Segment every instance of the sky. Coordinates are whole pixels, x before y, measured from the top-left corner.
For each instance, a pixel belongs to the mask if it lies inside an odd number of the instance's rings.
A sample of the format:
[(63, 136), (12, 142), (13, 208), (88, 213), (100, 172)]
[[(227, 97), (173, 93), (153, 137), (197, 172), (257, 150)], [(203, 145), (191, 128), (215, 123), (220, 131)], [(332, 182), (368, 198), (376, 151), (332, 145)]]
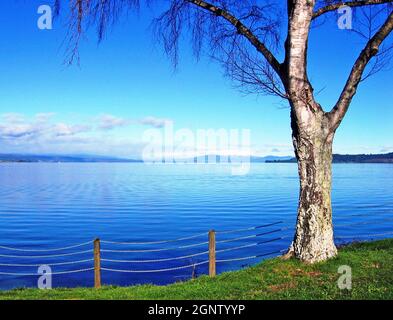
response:
[[(132, 14), (113, 27), (102, 42), (98, 44), (95, 32), (91, 30), (84, 35), (80, 47), (80, 65), (65, 66), (66, 50), (64, 39), (67, 31), (65, 18), (54, 21), (52, 30), (40, 30), (37, 26), (37, 21), (41, 15), (37, 13), (38, 6), (48, 2), (34, 0), (0, 1), (0, 153), (71, 154), (93, 154), (135, 158), (140, 158), (146, 143), (146, 133), (152, 130), (163, 132), (165, 124), (171, 123), (175, 132), (185, 128), (196, 135), (197, 130), (226, 129), (249, 130), (251, 150), (254, 155), (294, 155), (291, 140), (289, 108), (277, 97), (245, 95), (237, 90), (231, 80), (224, 77), (222, 67), (204, 55), (198, 62), (192, 55), (191, 47), (187, 42), (181, 43), (179, 68), (174, 69), (159, 44), (155, 43), (150, 27), (151, 14), (143, 11), (137, 15)], [(381, 72), (361, 84), (346, 117), (337, 132), (334, 145), (334, 153), (384, 153), (393, 151), (393, 92), (392, 69)], [(333, 14), (328, 23), (311, 31), (309, 49), (309, 73), (319, 102), (327, 111), (333, 106), (339, 95), (364, 41), (352, 33), (337, 27), (336, 18)]]

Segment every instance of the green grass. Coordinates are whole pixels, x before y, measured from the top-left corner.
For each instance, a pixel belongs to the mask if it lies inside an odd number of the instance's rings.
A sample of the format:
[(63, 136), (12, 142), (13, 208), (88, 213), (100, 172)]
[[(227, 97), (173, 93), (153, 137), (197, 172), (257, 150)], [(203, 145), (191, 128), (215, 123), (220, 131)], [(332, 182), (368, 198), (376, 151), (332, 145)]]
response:
[[(100, 289), (84, 288), (43, 290), (33, 289), (21, 289), (0, 292), (0, 299), (170, 299), (283, 299), (393, 299), (393, 239), (379, 241), (354, 244), (341, 248), (337, 257), (326, 262), (310, 265), (303, 264), (295, 259), (284, 261), (279, 258), (266, 260), (258, 265), (234, 272), (224, 273), (213, 279), (204, 276), (197, 279), (165, 286), (146, 285), (127, 287), (118, 287), (108, 286)], [(337, 268), (342, 265), (349, 265), (352, 269), (352, 290), (340, 290), (337, 285), (337, 281), (340, 276)]]

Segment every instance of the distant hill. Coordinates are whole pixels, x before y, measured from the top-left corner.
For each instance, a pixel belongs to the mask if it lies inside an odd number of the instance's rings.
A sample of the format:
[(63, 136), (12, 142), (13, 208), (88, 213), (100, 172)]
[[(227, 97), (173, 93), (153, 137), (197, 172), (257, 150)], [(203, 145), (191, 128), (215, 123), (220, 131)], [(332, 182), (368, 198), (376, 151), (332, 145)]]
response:
[(277, 161), (284, 161), (289, 160), (293, 158), (292, 156), (277, 156), (267, 155), (269, 156), (259, 157), (251, 157), (251, 162), (255, 162), (256, 163), (260, 162)]
[[(50, 162), (55, 163), (59, 162), (66, 163), (70, 163), (74, 162), (79, 163), (139, 163), (143, 162), (142, 160), (118, 158), (114, 157), (94, 155), (51, 155), (7, 154), (0, 154), (0, 162)], [(249, 158), (245, 157), (233, 157), (228, 159), (227, 157), (218, 155), (206, 155), (204, 156), (194, 157), (188, 162), (201, 163), (208, 163), (208, 158), (214, 159), (216, 163), (247, 161), (248, 159), (252, 163), (296, 163), (296, 158), (289, 156), (270, 156), (259, 157), (253, 156)], [(333, 163), (393, 163), (393, 151), (392, 153), (382, 154), (369, 154), (347, 155), (333, 154)]]
[(119, 163), (127, 163), (142, 162), (141, 160), (127, 159), (118, 158), (114, 157), (98, 156), (94, 155), (33, 155), (25, 154), (27, 155), (17, 154), (0, 154), (0, 162), (52, 162), (56, 163), (59, 162), (65, 162), (72, 163), (70, 162), (87, 163), (96, 163), (100, 162)]
[[(351, 155), (347, 154), (345, 155), (337, 154), (333, 154), (333, 163), (393, 163), (393, 151), (392, 153), (382, 154), (361, 154)], [(295, 163), (297, 160), (293, 156), (291, 159), (283, 160), (269, 160), (265, 162), (269, 163)]]
[[(62, 162), (94, 163), (102, 162), (115, 163), (139, 163), (143, 162), (142, 160), (128, 159), (104, 156), (92, 155), (43, 155), (21, 154), (0, 154), (0, 162), (55, 162), (53, 163)], [(201, 163), (207, 163), (210, 156), (214, 160), (214, 156), (217, 163), (224, 162), (228, 162), (228, 160), (224, 160), (225, 157), (218, 155), (207, 155), (203, 156), (195, 157), (188, 162)], [(290, 156), (280, 157), (272, 156), (258, 157), (252, 156), (250, 159), (251, 162), (259, 163), (263, 163), (267, 160), (287, 160), (292, 158)], [(233, 157), (229, 158), (229, 162), (239, 162), (239, 159), (248, 160), (244, 157)]]
[(209, 157), (211, 158), (209, 159), (214, 159), (216, 163), (226, 162), (224, 163), (239, 162), (239, 160), (246, 161), (248, 158), (251, 163), (264, 163), (268, 161), (289, 160), (293, 157), (289, 156), (274, 156), (270, 155), (262, 157), (250, 156), (252, 157), (236, 156), (230, 156), (210, 155), (206, 155), (204, 156), (194, 157), (192, 161), (190, 162), (199, 163), (208, 163)]

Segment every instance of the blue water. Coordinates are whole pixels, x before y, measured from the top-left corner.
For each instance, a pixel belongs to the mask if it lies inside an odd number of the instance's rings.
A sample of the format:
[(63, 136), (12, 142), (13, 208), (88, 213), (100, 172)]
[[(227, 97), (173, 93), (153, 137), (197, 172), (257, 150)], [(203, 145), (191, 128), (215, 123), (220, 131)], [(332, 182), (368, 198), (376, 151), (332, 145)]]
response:
[[(299, 183), (295, 164), (253, 164), (250, 173), (244, 176), (232, 176), (230, 167), (223, 165), (155, 165), (133, 164), (94, 164), (16, 163), (0, 165), (0, 264), (0, 289), (4, 289), (37, 285), (37, 276), (6, 275), (1, 273), (37, 273), (37, 266), (7, 266), (7, 264), (52, 264), (52, 273), (92, 268), (92, 244), (64, 250), (44, 252), (40, 250), (71, 246), (99, 238), (104, 241), (135, 242), (150, 242), (186, 237), (203, 233), (200, 237), (181, 241), (158, 244), (132, 245), (101, 243), (103, 260), (150, 260), (184, 256), (207, 251), (207, 231), (214, 228), (217, 232), (217, 241), (244, 238), (239, 240), (217, 243), (217, 251), (242, 246), (247, 248), (217, 253), (217, 259), (222, 260), (260, 256), (244, 260), (217, 263), (218, 272), (237, 269), (257, 262), (264, 258), (277, 255), (290, 244), (295, 222)], [(333, 204), (336, 242), (340, 243), (355, 240), (365, 240), (393, 237), (393, 164), (335, 164), (333, 168)], [(164, 284), (191, 278), (192, 268), (153, 273), (124, 273), (102, 270), (103, 284), (126, 285), (145, 283)], [(162, 262), (139, 263), (102, 261), (102, 268), (120, 270), (156, 270), (196, 264), (206, 261), (207, 254), (194, 257)], [(93, 286), (93, 271), (53, 275), (53, 287)], [(109, 252), (104, 250), (152, 250), (169, 248), (171, 250), (151, 252)], [(58, 257), (31, 258), (25, 256), (38, 256), (74, 253), (81, 251), (85, 253)], [(255, 229), (229, 233), (218, 233), (225, 231), (266, 225), (272, 223), (276, 224)], [(207, 264), (196, 266), (196, 275), (207, 273)], [(62, 265), (53, 265), (53, 263), (89, 260), (81, 263)], [(5, 247), (28, 250), (24, 251), (12, 250)]]

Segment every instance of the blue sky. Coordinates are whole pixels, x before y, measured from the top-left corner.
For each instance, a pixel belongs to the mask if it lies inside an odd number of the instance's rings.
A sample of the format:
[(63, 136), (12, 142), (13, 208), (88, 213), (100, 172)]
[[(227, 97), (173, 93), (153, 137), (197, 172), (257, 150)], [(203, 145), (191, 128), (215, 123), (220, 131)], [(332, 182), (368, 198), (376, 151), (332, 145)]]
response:
[[(65, 48), (62, 44), (65, 36), (65, 19), (55, 22), (53, 30), (38, 30), (37, 25), (37, 7), (46, 1), (19, 1), (0, 2), (0, 143), (1, 153), (12, 152), (35, 153), (89, 153), (133, 157), (140, 156), (143, 132), (152, 128), (159, 129), (166, 120), (173, 121), (175, 129), (250, 129), (253, 153), (260, 155), (292, 155), (289, 111), (278, 98), (262, 96), (245, 96), (236, 90), (230, 80), (224, 78), (220, 66), (204, 57), (197, 63), (192, 56), (190, 48), (184, 43), (181, 48), (179, 69), (175, 72), (159, 45), (155, 44), (149, 29), (150, 17), (143, 11), (139, 16), (133, 15), (113, 28), (102, 43), (98, 45), (94, 31), (86, 34), (80, 48), (80, 66), (64, 66)], [(341, 153), (370, 153), (393, 151), (393, 92), (392, 69), (378, 74), (361, 84), (348, 113), (336, 135), (334, 151)], [(363, 42), (348, 31), (339, 30), (332, 15), (332, 22), (313, 30), (310, 37), (309, 64), (310, 78), (316, 91), (323, 90), (316, 98), (326, 110), (331, 108), (338, 96)]]

